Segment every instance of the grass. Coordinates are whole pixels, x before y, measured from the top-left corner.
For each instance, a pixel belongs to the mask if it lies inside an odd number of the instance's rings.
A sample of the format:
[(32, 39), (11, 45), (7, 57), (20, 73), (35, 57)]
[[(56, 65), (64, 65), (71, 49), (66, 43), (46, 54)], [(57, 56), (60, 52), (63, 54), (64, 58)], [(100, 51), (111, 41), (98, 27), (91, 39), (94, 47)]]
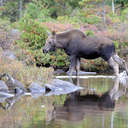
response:
[(35, 66), (27, 66), (21, 62), (16, 60), (11, 60), (6, 57), (2, 55), (2, 49), (0, 49), (0, 73), (6, 73), (10, 75), (24, 84), (25, 86), (26, 87), (32, 83), (33, 82), (40, 82), (43, 86), (45, 82), (46, 84), (46, 82), (51, 80), (53, 76), (52, 77), (53, 69), (51, 68), (45, 68), (43, 67), (39, 68)]

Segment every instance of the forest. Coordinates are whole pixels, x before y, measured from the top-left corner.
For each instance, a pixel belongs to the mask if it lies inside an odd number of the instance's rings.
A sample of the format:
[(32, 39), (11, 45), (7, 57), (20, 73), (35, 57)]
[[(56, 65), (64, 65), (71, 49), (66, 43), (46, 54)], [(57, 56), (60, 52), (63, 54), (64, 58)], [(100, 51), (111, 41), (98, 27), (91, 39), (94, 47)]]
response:
[[(54, 31), (61, 32), (73, 28), (77, 28), (83, 31), (87, 35), (95, 35), (104, 36), (109, 38), (113, 40), (116, 47), (119, 55), (128, 61), (127, 55), (128, 51), (128, 21), (128, 0), (67, 0), (69, 1), (63, 0), (0, 0), (0, 29), (1, 33), (4, 32), (8, 32), (12, 30), (18, 30), (18, 33), (20, 33), (20, 37), (14, 41), (13, 49), (15, 50), (16, 55), (18, 59), (23, 61), (26, 65), (35, 65), (39, 67), (42, 66), (48, 67), (52, 67), (55, 69), (62, 68), (67, 71), (69, 64), (69, 58), (63, 51), (58, 49), (57, 52), (51, 52), (47, 54), (42, 54), (42, 49), (48, 36), (48, 32)], [(96, 71), (101, 73), (108, 72), (109, 69), (106, 63), (101, 59), (92, 60), (90, 61), (82, 59), (81, 62), (81, 68), (87, 71)], [(16, 37), (19, 34), (15, 34)]]

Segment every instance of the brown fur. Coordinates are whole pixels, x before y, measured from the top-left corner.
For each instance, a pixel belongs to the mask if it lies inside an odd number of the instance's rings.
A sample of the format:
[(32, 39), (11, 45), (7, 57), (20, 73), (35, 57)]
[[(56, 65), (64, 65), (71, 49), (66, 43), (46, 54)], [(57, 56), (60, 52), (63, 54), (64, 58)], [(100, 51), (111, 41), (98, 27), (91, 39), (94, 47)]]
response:
[(115, 51), (115, 47), (113, 41), (109, 39), (104, 37), (94, 36), (87, 36), (81, 31), (77, 29), (73, 29), (71, 30), (56, 34), (55, 33), (50, 36), (49, 37), (47, 40), (45, 45), (43, 49), (43, 52), (47, 52), (54, 49), (55, 48), (60, 48), (64, 49), (66, 53), (70, 56), (71, 66), (70, 65), (71, 73), (72, 74), (73, 67), (74, 68), (75, 68), (77, 72), (77, 76), (78, 75), (79, 69), (79, 64), (80, 58), (90, 59), (94, 59), (100, 57), (102, 58), (109, 63), (109, 64), (114, 70), (117, 76), (119, 73), (119, 65), (118, 67), (119, 62), (118, 62), (120, 59), (123, 65), (124, 60), (123, 62), (116, 53)]

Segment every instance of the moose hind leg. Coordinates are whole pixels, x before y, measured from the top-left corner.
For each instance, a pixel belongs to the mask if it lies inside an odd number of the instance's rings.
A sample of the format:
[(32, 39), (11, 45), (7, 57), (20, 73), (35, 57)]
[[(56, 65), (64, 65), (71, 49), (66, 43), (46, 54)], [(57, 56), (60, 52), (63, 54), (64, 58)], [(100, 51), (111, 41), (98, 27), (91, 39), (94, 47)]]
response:
[(119, 74), (119, 64), (115, 62), (113, 58), (111, 56), (108, 61), (107, 61), (109, 65), (113, 68), (114, 72), (114, 73), (117, 77)]
[(128, 75), (128, 68), (126, 63), (124, 59), (120, 58), (117, 54), (115, 54), (112, 56), (115, 61), (126, 70), (126, 71)]

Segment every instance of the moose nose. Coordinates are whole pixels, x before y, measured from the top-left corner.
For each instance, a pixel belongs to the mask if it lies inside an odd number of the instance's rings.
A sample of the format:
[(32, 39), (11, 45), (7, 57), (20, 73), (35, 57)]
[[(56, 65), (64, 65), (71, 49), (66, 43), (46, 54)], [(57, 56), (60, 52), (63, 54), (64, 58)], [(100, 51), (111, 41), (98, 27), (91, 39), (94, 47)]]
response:
[(45, 49), (43, 49), (43, 53), (47, 53), (47, 50)]

